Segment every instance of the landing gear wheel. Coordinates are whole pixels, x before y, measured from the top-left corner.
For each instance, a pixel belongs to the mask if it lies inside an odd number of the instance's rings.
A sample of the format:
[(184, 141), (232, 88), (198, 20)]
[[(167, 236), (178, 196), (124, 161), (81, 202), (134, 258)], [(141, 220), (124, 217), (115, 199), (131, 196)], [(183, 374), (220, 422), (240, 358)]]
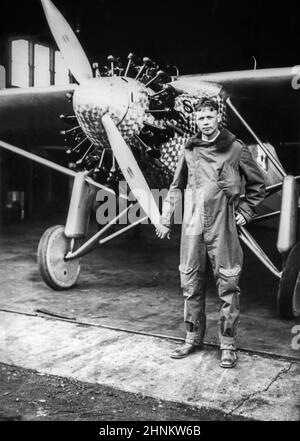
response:
[(291, 319), (296, 318), (300, 316), (300, 241), (294, 245), (287, 258), (284, 266), (282, 275), (279, 286), (277, 300), (277, 306), (279, 314), (282, 318)]
[(55, 290), (62, 290), (70, 288), (77, 282), (80, 271), (80, 259), (76, 259), (67, 261), (63, 258), (70, 250), (71, 239), (67, 238), (64, 233), (64, 226), (60, 225), (56, 225), (46, 230), (39, 241), (37, 256), (39, 269), (42, 277), (46, 284)]

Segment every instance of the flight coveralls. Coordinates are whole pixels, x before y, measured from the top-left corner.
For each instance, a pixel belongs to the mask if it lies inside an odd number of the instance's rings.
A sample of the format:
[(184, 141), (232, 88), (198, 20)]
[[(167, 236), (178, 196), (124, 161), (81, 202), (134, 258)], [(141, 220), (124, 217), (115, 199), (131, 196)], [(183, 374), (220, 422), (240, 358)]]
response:
[[(220, 349), (235, 349), (236, 330), (239, 317), (239, 278), (241, 273), (243, 257), (235, 219), (235, 212), (240, 212), (248, 223), (256, 213), (256, 208), (265, 197), (265, 186), (264, 179), (248, 148), (227, 129), (222, 129), (214, 142), (202, 141), (201, 132), (188, 140), (179, 157), (173, 181), (163, 205), (161, 223), (171, 229), (177, 209), (181, 204), (182, 194), (184, 190), (184, 214), (182, 226), (179, 269), (184, 298), (184, 319), (187, 331), (186, 342), (200, 347), (203, 341), (206, 326), (205, 303), (206, 280), (205, 271), (207, 254), (211, 263), (220, 299), (219, 329)], [(242, 177), (244, 177), (245, 197), (243, 201), (239, 199), (242, 189)]]

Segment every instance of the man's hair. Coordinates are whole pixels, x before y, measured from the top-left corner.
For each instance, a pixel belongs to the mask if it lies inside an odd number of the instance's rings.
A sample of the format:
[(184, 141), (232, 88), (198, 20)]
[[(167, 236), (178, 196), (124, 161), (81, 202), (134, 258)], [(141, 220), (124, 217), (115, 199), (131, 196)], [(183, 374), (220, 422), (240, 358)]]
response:
[(203, 109), (204, 108), (209, 108), (217, 111), (218, 112), (219, 110), (219, 106), (216, 100), (215, 100), (211, 98), (203, 98), (198, 101), (198, 102), (194, 107), (195, 111), (199, 111)]

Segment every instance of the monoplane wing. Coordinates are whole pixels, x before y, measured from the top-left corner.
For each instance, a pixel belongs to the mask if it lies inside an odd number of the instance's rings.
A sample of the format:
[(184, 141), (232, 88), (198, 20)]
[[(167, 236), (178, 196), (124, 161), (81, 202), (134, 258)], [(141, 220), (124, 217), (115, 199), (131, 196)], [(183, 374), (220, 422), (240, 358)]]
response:
[(25, 147), (56, 146), (63, 146), (63, 137), (59, 134), (60, 130), (66, 129), (66, 125), (61, 121), (59, 116), (64, 113), (73, 114), (72, 104), (67, 101), (66, 93), (72, 93), (77, 85), (71, 84), (66, 86), (32, 87), (28, 88), (6, 89), (0, 91), (0, 139), (13, 144), (21, 145)]
[(292, 66), (294, 67), (248, 70), (232, 71), (215, 73), (183, 75), (179, 77), (179, 81), (183, 80), (196, 85), (200, 82), (206, 82), (220, 84), (229, 93), (234, 95), (238, 93), (241, 96), (247, 96), (251, 93), (257, 94), (262, 90), (267, 91), (272, 89), (274, 92), (275, 88), (279, 92), (283, 90), (291, 89), (298, 90), (300, 87), (299, 80), (300, 70), (300, 66)]
[[(300, 65), (291, 67), (250, 70), (233, 71), (216, 73), (182, 75), (170, 84), (174, 87), (189, 93), (193, 93), (197, 94), (197, 90), (204, 84), (214, 85), (215, 88), (220, 87), (223, 98), (230, 97), (232, 102), (235, 104), (249, 122), (256, 130), (263, 140), (269, 141), (277, 147), (279, 142), (288, 145), (299, 141), (299, 131), (298, 127), (299, 109), (300, 71)], [(245, 132), (239, 132), (239, 127), (234, 118), (231, 119), (233, 131), (245, 140)]]

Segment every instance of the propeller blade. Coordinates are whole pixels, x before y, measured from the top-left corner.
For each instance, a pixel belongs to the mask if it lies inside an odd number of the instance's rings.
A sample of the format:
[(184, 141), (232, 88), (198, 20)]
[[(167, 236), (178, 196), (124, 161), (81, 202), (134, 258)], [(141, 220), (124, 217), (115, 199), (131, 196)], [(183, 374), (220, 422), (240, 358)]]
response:
[(117, 127), (109, 115), (106, 113), (102, 118), (102, 122), (105, 129), (114, 155), (131, 190), (141, 207), (154, 225), (160, 225), (160, 215), (158, 207), (144, 176), (131, 150), (126, 143)]
[(75, 34), (66, 20), (50, 0), (41, 0), (45, 15), (54, 38), (67, 66), (76, 80), (80, 83), (85, 80), (92, 78), (93, 74), (90, 64), (82, 47)]

